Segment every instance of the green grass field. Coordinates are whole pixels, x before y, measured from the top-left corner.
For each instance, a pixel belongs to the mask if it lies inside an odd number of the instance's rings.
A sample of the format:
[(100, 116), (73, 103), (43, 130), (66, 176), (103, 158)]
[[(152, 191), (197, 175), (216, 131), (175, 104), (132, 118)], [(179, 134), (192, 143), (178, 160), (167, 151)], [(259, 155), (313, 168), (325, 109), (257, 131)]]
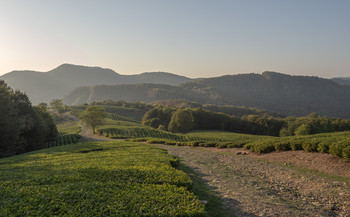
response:
[(0, 159), (0, 216), (204, 216), (204, 206), (192, 192), (192, 182), (185, 173), (174, 168), (179, 163), (174, 157), (167, 155), (165, 151), (149, 145), (129, 142), (98, 142), (94, 143), (84, 143), (41, 150), (7, 158)]

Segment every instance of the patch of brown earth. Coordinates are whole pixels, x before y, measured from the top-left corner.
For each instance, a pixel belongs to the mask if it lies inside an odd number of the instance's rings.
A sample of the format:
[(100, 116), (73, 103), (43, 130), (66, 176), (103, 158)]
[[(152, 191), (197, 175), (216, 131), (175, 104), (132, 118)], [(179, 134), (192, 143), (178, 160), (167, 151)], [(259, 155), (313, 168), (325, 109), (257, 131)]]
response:
[[(297, 158), (291, 153), (273, 153), (266, 155), (258, 155), (250, 153), (243, 155), (246, 150), (240, 149), (222, 149), (191, 147), (184, 147), (161, 145), (156, 145), (167, 150), (169, 154), (179, 157), (185, 164), (193, 169), (203, 181), (216, 195), (222, 199), (226, 216), (350, 216), (350, 179), (327, 176), (305, 170), (300, 170), (298, 166), (290, 167), (284, 158)], [(316, 153), (309, 153), (299, 152), (302, 156), (298, 162), (304, 162), (303, 164), (307, 165), (308, 160), (317, 159), (314, 155)], [(269, 156), (275, 156), (271, 158), (287, 163), (270, 163), (271, 159), (266, 161), (264, 158)]]
[(275, 152), (264, 154), (259, 154), (243, 149), (227, 149), (209, 148), (207, 149), (216, 152), (227, 152), (237, 154), (242, 154), (246, 153), (249, 157), (253, 157), (259, 159), (267, 160), (269, 162), (278, 162), (307, 169), (319, 171), (320, 172), (338, 176), (350, 177), (350, 161), (342, 158), (336, 157), (330, 154), (310, 152), (300, 151), (293, 151)]

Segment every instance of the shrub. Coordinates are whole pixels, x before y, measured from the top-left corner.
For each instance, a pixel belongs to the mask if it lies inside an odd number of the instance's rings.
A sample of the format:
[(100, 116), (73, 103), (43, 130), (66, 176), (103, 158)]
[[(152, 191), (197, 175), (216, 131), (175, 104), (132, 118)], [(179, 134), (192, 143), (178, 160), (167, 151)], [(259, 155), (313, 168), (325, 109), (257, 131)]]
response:
[(227, 145), (228, 148), (241, 148), (247, 143), (243, 142), (238, 142), (240, 141), (236, 142), (233, 142)]
[(146, 141), (151, 144), (163, 144), (167, 142), (163, 140), (159, 140), (151, 139)]
[(329, 142), (322, 142), (318, 144), (318, 146), (317, 151), (321, 153), (329, 153)]
[(253, 146), (255, 146), (251, 143), (248, 143), (244, 145), (243, 148), (245, 148), (245, 149), (253, 151)]
[(254, 145), (253, 150), (255, 151), (253, 152), (262, 153), (267, 153), (275, 151), (275, 149), (274, 145), (269, 142), (267, 143), (262, 143)]
[(219, 148), (227, 148), (227, 143), (221, 142), (217, 143), (216, 142), (216, 147)]
[(318, 145), (319, 141), (315, 140), (307, 140), (303, 142), (302, 146), (303, 150), (307, 151), (308, 152), (317, 152)]
[(216, 147), (216, 142), (207, 142), (206, 144), (205, 142), (205, 147)]
[(344, 148), (343, 149), (342, 153), (344, 158), (349, 159), (350, 159), (350, 146), (348, 146)]
[(342, 157), (343, 155), (343, 149), (347, 148), (348, 147), (349, 147), (348, 143), (345, 141), (341, 141), (337, 143), (331, 146), (330, 145), (329, 152), (329, 153), (334, 154), (332, 155)]
[(282, 141), (274, 143), (274, 147), (276, 151), (286, 151), (291, 150), (290, 143), (289, 141)]
[(199, 141), (194, 141), (190, 143), (192, 147), (198, 147), (200, 143)]
[(178, 142), (177, 141), (176, 146), (184, 146), (184, 143), (180, 142)]
[(303, 150), (302, 143), (301, 141), (291, 141), (290, 144), (291, 150), (295, 151), (298, 150)]
[(159, 125), (158, 128), (158, 130), (166, 131), (168, 129), (163, 125)]

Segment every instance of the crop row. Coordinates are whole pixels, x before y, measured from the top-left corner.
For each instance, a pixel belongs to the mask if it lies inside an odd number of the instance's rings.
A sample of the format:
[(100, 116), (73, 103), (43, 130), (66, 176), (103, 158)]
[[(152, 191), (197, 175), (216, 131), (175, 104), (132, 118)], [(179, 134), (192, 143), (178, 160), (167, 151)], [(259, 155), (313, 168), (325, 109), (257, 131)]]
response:
[(107, 137), (114, 138), (159, 138), (176, 141), (185, 142), (190, 140), (192, 138), (181, 135), (172, 133), (170, 133), (165, 131), (157, 130), (152, 128), (136, 126), (123, 127), (123, 126), (115, 126), (110, 128), (106, 127), (101, 129), (99, 129), (99, 133), (102, 134)]
[(10, 158), (0, 159), (0, 168), (1, 172), (0, 181), (0, 216), (199, 216), (205, 216), (204, 206), (192, 192), (192, 181), (185, 173), (173, 167), (177, 165), (178, 160), (160, 149), (146, 144), (123, 142), (97, 142), (95, 143), (82, 143), (72, 146), (62, 146), (20, 155)]
[(259, 153), (267, 153), (275, 151), (302, 150), (309, 152), (313, 152), (328, 153), (343, 158), (350, 159), (350, 132), (345, 132), (329, 133), (301, 136), (277, 137), (251, 135), (217, 131), (202, 131), (194, 132), (183, 135), (167, 133), (163, 131), (146, 129), (147, 133), (143, 131), (139, 132), (136, 137), (134, 133), (123, 130), (115, 130), (115, 134), (121, 138), (139, 138), (132, 141), (145, 141), (149, 143), (157, 143), (170, 145), (187, 146), (193, 146), (225, 148), (239, 148), (243, 147), (252, 151)]
[(176, 134), (142, 126), (107, 126), (99, 130), (101, 134), (107, 137), (114, 138), (132, 139), (132, 141), (145, 141), (149, 143), (157, 143), (182, 146), (199, 146), (206, 147), (229, 148), (239, 148), (243, 147), (252, 151), (259, 153), (266, 153), (275, 151), (304, 150), (310, 152), (314, 152), (329, 153), (339, 157), (350, 159), (350, 132), (343, 132), (319, 134), (304, 136), (275, 137), (267, 136), (262, 136), (243, 134), (220, 131), (199, 131), (186, 134)]
[(320, 134), (305, 136), (299, 136), (283, 137), (273, 138), (247, 143), (244, 147), (258, 153), (267, 153), (275, 151), (301, 150), (309, 152), (316, 152), (333, 154), (335, 156), (341, 157), (345, 158), (350, 159), (350, 132), (343, 132), (341, 133), (330, 133)]
[(65, 134), (67, 135), (62, 135), (57, 138), (56, 140), (48, 142), (47, 146), (48, 148), (58, 146), (73, 144), (78, 143), (80, 138), (81, 138), (80, 134)]
[(81, 132), (81, 125), (76, 125), (76, 126), (61, 128), (58, 129), (59, 135), (64, 136), (62, 135), (73, 134), (77, 134)]

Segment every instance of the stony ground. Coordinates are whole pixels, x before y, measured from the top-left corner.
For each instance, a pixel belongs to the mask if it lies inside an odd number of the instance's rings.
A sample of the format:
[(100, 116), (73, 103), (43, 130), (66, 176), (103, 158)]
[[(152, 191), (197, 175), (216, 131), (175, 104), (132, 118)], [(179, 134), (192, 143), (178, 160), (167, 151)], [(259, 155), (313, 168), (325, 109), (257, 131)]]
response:
[[(307, 168), (306, 164), (312, 162), (313, 156), (303, 157), (307, 159), (303, 164), (294, 159), (287, 159), (286, 156), (270, 158), (267, 154), (263, 157), (248, 153), (244, 155), (245, 150), (223, 149), (216, 149), (185, 147), (158, 145), (160, 147), (167, 150), (169, 154), (174, 155), (182, 159), (185, 164), (193, 169), (199, 175), (209, 188), (217, 194), (223, 200), (226, 216), (350, 216), (350, 177), (345, 175), (321, 173), (311, 170), (314, 165)], [(348, 162), (344, 161), (344, 166), (349, 166)], [(291, 152), (286, 155), (294, 154)], [(300, 166), (295, 162), (299, 162)], [(348, 171), (348, 168), (343, 169)]]
[[(338, 216), (350, 216), (350, 162), (327, 154), (309, 153), (303, 151), (293, 152), (283, 152), (258, 155), (242, 149), (225, 149), (190, 147), (170, 146), (158, 144), (160, 148), (166, 149), (168, 153), (178, 157), (199, 176), (209, 189), (222, 199), (224, 211), (227, 216)], [(97, 135), (92, 135), (91, 130), (84, 125), (81, 134), (84, 141), (105, 141), (111, 139)]]

